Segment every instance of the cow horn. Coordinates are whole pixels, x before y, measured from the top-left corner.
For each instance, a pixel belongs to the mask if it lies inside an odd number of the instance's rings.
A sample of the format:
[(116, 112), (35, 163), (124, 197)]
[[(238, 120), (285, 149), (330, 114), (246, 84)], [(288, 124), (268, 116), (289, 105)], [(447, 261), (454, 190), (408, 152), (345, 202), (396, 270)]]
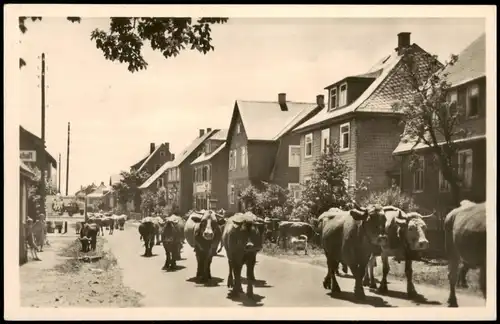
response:
[(395, 220), (397, 223), (403, 225), (401, 224), (406, 224), (407, 219), (404, 216), (403, 218), (402, 212), (403, 211), (399, 210), (398, 215), (395, 219)]
[(434, 209), (431, 214), (423, 216), (424, 215), (420, 216), (425, 219), (425, 218), (429, 218), (435, 216), (436, 211)]

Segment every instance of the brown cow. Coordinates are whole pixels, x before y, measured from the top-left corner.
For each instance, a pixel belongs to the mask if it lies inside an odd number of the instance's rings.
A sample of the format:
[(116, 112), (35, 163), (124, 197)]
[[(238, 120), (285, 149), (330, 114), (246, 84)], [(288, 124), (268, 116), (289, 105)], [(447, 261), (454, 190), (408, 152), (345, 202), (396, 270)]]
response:
[(366, 208), (359, 207), (348, 211), (340, 211), (333, 217), (328, 220), (323, 224), (322, 239), (323, 247), (327, 258), (328, 272), (324, 279), (323, 283), (324, 289), (331, 289), (332, 294), (340, 292), (341, 290), (336, 279), (335, 271), (338, 267), (340, 262), (347, 264), (354, 276), (355, 280), (354, 294), (357, 299), (365, 299), (365, 294), (362, 282), (366, 267), (373, 251), (378, 246), (385, 245), (387, 240), (385, 233), (385, 226), (386, 218), (381, 206), (377, 205), (370, 205)]
[[(324, 223), (329, 219), (333, 218), (334, 217), (340, 213), (344, 211), (336, 207), (332, 207), (327, 211), (323, 212), (317, 219), (312, 219), (313, 224), (314, 223), (313, 227), (314, 227), (316, 233), (318, 233), (315, 238), (319, 241), (319, 245), (321, 245), (321, 235), (323, 228)], [(340, 265), (342, 266), (342, 270), (344, 274), (348, 274), (348, 266), (344, 263), (340, 262), (339, 267)], [(336, 275), (340, 276), (340, 273), (338, 268), (337, 267), (336, 272), (335, 271)]]
[(150, 217), (144, 217), (146, 218), (142, 219), (141, 223), (138, 228), (139, 234), (140, 232), (140, 236), (144, 241), (145, 251), (144, 256), (149, 257), (150, 257), (154, 254), (152, 254), (152, 249), (154, 245), (155, 227), (154, 220)]
[(102, 217), (101, 222), (101, 230), (104, 230), (104, 228), (109, 229), (109, 235), (113, 235), (114, 229), (114, 223), (115, 221), (113, 217), (105, 215), (105, 216)]
[(84, 223), (82, 228), (80, 231), (80, 240), (82, 247), (82, 252), (86, 253), (90, 251), (91, 250), (95, 251), (96, 249), (97, 237), (99, 230), (99, 226), (95, 223)]
[(449, 307), (458, 307), (455, 289), (457, 283), (458, 269), (461, 259), (468, 268), (475, 268), (479, 267), (480, 271), (479, 278), (479, 285), (485, 299), (486, 297), (486, 218), (485, 202), (477, 204), (464, 199), (459, 206), (448, 213), (444, 221), (445, 241), (445, 246), (449, 261), (449, 280), (450, 292), (448, 302)]
[(180, 252), (183, 240), (184, 240), (184, 222), (182, 218), (178, 216), (173, 215), (166, 218), (162, 227), (161, 238), (163, 245), (165, 251), (166, 257), (165, 263), (162, 269), (165, 270), (171, 270), (175, 269), (176, 265), (176, 261), (180, 260)]
[(276, 243), (279, 245), (280, 242), (282, 242), (285, 249), (287, 248), (287, 244), (291, 236), (292, 237), (298, 237), (304, 235), (310, 240), (317, 234), (314, 230), (313, 226), (308, 223), (302, 222), (298, 222), (284, 221), (279, 224), (278, 231), (279, 229), (279, 235)]
[(94, 214), (94, 215), (88, 217), (87, 222), (85, 223), (92, 224), (96, 224), (97, 226), (97, 235), (104, 235), (104, 230), (102, 224), (102, 219), (98, 217), (98, 216)]
[(193, 247), (196, 255), (197, 265), (196, 279), (202, 282), (206, 282), (212, 278), (210, 269), (212, 260), (215, 255), (222, 236), (220, 224), (214, 211), (208, 210), (201, 214), (194, 212), (191, 214), (186, 222), (184, 229), (185, 238), (190, 246)]
[(227, 284), (228, 288), (233, 288), (231, 294), (236, 295), (243, 292), (241, 284), (241, 272), (243, 265), (246, 265), (247, 271), (247, 296), (253, 298), (253, 287), (255, 279), (254, 269), (256, 262), (256, 253), (262, 249), (262, 245), (264, 229), (263, 230), (264, 222), (251, 213), (238, 213), (228, 219), (225, 226), (222, 239), (228, 260), (229, 271)]
[(385, 230), (388, 236), (387, 245), (381, 247), (380, 251), (376, 251), (371, 257), (365, 273), (363, 284), (372, 288), (377, 288), (373, 270), (376, 264), (376, 257), (380, 255), (382, 260), (383, 270), (383, 274), (379, 289), (379, 292), (384, 293), (388, 292), (387, 281), (387, 276), (390, 270), (388, 260), (390, 255), (405, 261), (405, 272), (407, 280), (407, 294), (409, 299), (420, 297), (416, 291), (412, 279), (413, 272), (412, 265), (412, 261), (419, 259), (419, 253), (425, 250), (430, 246), (425, 234), (426, 226), (424, 219), (434, 216), (434, 213), (424, 216), (416, 212), (412, 212), (406, 213), (397, 207), (391, 206), (382, 207), (386, 217)]

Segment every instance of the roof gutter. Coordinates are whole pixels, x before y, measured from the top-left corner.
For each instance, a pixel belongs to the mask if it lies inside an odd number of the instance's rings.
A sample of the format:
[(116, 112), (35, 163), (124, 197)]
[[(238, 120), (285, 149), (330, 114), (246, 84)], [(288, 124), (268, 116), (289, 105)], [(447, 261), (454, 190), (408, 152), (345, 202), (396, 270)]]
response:
[(347, 119), (354, 117), (356, 111), (352, 111), (345, 114), (331, 118), (322, 121), (312, 125), (309, 125), (303, 128), (297, 129), (297, 128), (292, 130), (291, 132), (294, 133), (305, 133), (310, 131), (315, 130), (333, 122), (341, 122)]

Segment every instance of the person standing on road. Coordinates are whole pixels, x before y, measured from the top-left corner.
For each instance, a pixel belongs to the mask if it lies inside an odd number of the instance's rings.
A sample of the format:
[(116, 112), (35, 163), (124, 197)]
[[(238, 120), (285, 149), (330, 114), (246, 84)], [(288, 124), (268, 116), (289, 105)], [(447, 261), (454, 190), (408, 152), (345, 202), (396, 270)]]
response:
[(46, 233), (45, 214), (41, 213), (36, 221), (33, 225), (33, 233), (35, 241), (37, 247), (39, 247), (39, 252), (43, 252), (43, 246), (45, 242)]

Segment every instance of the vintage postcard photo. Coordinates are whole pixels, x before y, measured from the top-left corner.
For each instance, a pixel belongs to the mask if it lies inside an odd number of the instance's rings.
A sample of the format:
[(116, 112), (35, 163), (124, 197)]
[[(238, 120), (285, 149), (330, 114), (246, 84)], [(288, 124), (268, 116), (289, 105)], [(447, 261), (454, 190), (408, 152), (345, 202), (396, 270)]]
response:
[(496, 319), (496, 14), (493, 6), (321, 6), (39, 5), (9, 5), (5, 7), (5, 184), (5, 306), (7, 319), (325, 319)]

